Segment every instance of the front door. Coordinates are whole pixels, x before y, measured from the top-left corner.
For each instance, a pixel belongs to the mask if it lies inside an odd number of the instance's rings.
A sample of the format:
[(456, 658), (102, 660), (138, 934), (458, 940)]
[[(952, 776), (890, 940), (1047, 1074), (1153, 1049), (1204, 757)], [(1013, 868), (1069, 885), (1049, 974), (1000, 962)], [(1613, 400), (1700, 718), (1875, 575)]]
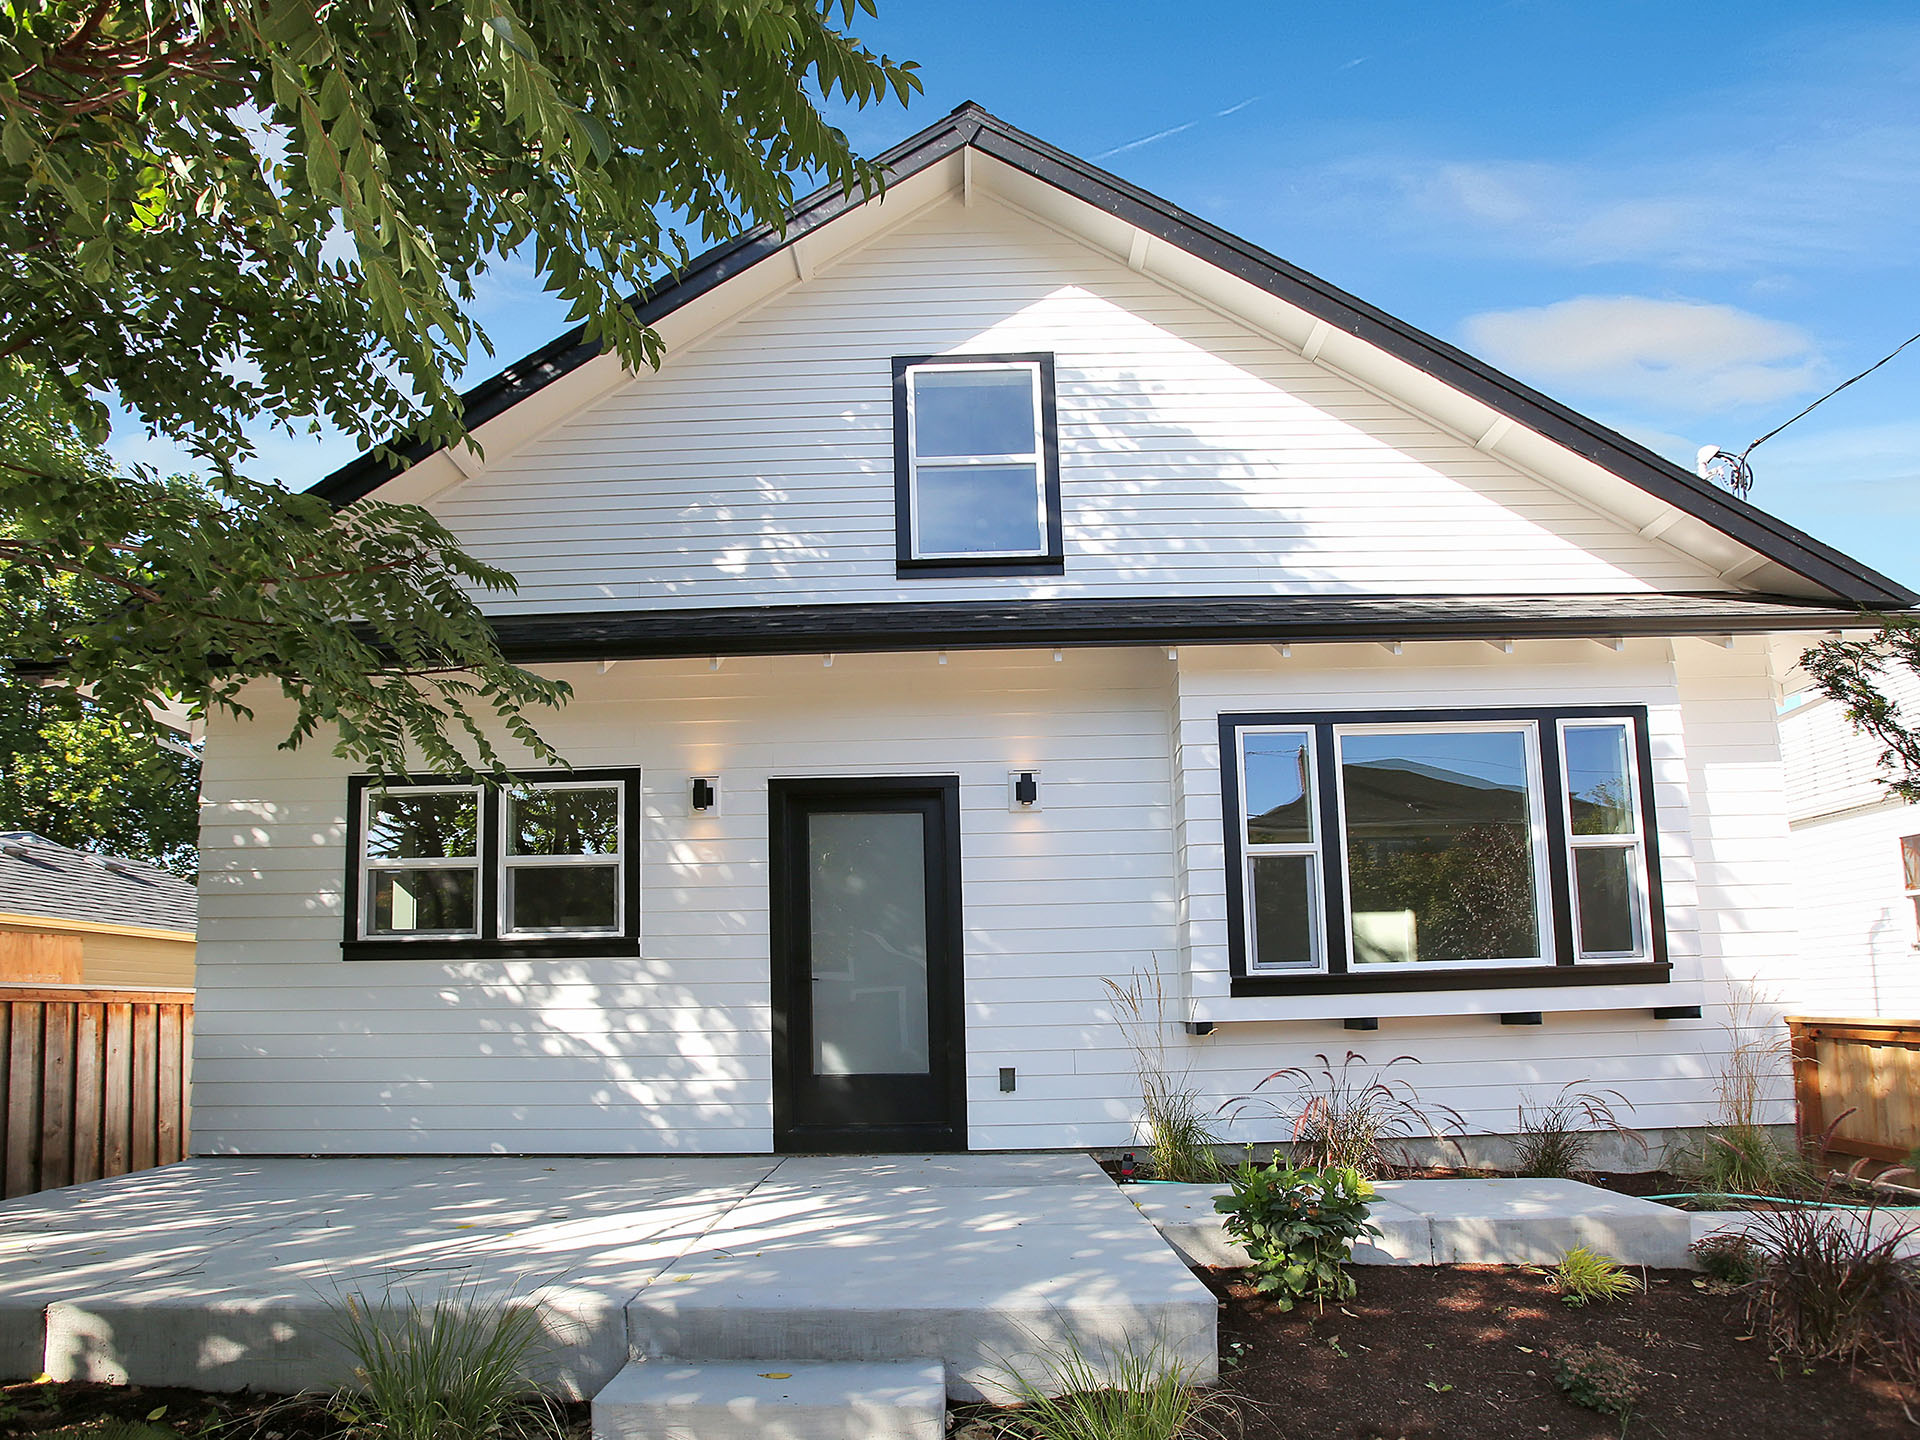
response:
[(951, 777), (774, 781), (769, 786), (775, 1150), (782, 1152), (885, 1152), (962, 1150), (966, 1146), (958, 834), (958, 781)]

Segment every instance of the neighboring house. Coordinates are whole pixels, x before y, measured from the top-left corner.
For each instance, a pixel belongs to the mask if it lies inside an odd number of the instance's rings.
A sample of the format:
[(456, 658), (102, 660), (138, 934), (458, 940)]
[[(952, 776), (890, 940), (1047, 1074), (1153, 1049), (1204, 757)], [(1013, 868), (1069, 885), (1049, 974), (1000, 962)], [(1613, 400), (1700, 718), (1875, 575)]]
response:
[[(501, 793), (434, 779), (378, 790), (316, 743), (281, 750), (290, 711), (262, 688), (252, 722), (211, 721), (204, 769), (203, 931), (194, 1096), (196, 1145), (207, 1152), (595, 1152), (1053, 1148), (1129, 1144), (1140, 1104), (1132, 1057), (1105, 984), (1159, 971), (1170, 1005), (1167, 1061), (1213, 1106), (1316, 1054), (1417, 1055), (1422, 1097), (1509, 1130), (1517, 1094), (1578, 1080), (1620, 1089), (1648, 1128), (1707, 1118), (1731, 999), (1800, 1003), (1820, 986), (1799, 959), (1772, 656), (1776, 643), (1915, 601), (1909, 590), (1414, 328), (969, 105), (889, 152), (884, 199), (816, 195), (785, 226), (724, 245), (636, 304), (668, 343), (660, 371), (634, 376), (570, 334), (472, 392), (468, 414), (483, 448), (351, 464), (317, 488), (341, 506), (368, 495), (423, 504), (520, 589), (485, 601), (509, 654), (573, 684), (572, 704), (537, 721), (576, 767)], [(1271, 1139), (1271, 1119), (1227, 1131)]]
[(0, 832), (0, 983), (83, 985), (99, 988), (136, 987), (190, 988), (194, 985), (196, 904), (195, 885), (151, 864), (70, 849), (28, 832)]
[[(1802, 1013), (1825, 1016), (1920, 1019), (1920, 808), (1889, 795), (1879, 760), (1884, 747), (1854, 727), (1836, 703), (1819, 696), (1786, 711), (1780, 720), (1793, 855), (1793, 893), (1800, 926), (1802, 960), (1809, 980)], [(1908, 716), (1920, 714), (1920, 680), (1900, 670), (1887, 679), (1888, 693)]]

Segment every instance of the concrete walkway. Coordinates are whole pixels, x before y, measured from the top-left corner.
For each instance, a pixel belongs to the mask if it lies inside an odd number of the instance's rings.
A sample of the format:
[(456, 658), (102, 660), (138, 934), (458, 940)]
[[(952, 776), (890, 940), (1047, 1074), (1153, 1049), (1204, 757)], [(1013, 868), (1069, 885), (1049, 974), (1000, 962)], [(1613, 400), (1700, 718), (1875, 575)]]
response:
[[(1505, 1264), (1553, 1264), (1574, 1246), (1584, 1246), (1630, 1264), (1658, 1267), (1686, 1267), (1693, 1233), (1687, 1213), (1570, 1180), (1446, 1179), (1377, 1182), (1370, 1218), (1382, 1233), (1353, 1247), (1354, 1263), (1382, 1265)], [(1129, 1190), (1138, 1208), (1191, 1264), (1210, 1266), (1247, 1265), (1246, 1252), (1228, 1236), (1212, 1201), (1227, 1190), (1225, 1186), (1144, 1184)]]
[(458, 1293), (538, 1307), (551, 1342), (541, 1378), (563, 1393), (590, 1398), (632, 1358), (941, 1361), (955, 1397), (994, 1393), (1009, 1367), (1037, 1376), (1044, 1356), (1076, 1343), (1091, 1354), (1158, 1343), (1211, 1376), (1215, 1353), (1215, 1301), (1086, 1155), (961, 1155), (919, 1158), (193, 1159), (168, 1168), (0, 1203), (0, 1374), (281, 1392), (343, 1382), (350, 1364), (335, 1339), (334, 1308), (349, 1294), (389, 1307)]
[[(1755, 1222), (1746, 1212), (1688, 1212), (1573, 1181), (1506, 1179), (1377, 1181), (1370, 1218), (1382, 1233), (1354, 1245), (1352, 1260), (1362, 1265), (1555, 1264), (1574, 1246), (1584, 1246), (1628, 1264), (1662, 1268), (1695, 1268), (1689, 1245), (1708, 1234), (1745, 1229)], [(1227, 1233), (1213, 1202), (1227, 1187), (1146, 1183), (1127, 1190), (1139, 1209), (1190, 1265), (1234, 1268), (1249, 1263), (1247, 1254)], [(1886, 1209), (1867, 1220), (1874, 1238), (1898, 1236), (1898, 1254), (1920, 1255), (1920, 1209)]]

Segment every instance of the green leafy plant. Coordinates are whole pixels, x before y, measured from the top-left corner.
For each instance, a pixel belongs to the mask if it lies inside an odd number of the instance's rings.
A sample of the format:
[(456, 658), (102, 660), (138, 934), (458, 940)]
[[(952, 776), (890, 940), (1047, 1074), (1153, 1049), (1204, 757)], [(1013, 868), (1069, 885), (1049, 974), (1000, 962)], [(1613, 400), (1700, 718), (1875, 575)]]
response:
[(1123, 1348), (1093, 1360), (1071, 1337), (1064, 1350), (1040, 1357), (1041, 1383), (1011, 1366), (1004, 1367), (1017, 1405), (1008, 1428), (1037, 1440), (1228, 1440), (1242, 1431), (1237, 1409), (1226, 1395), (1202, 1389), (1195, 1366), (1178, 1359), (1157, 1343), (1142, 1350), (1131, 1341)]
[(353, 1292), (336, 1309), (336, 1334), (355, 1359), (356, 1385), (337, 1394), (332, 1406), (351, 1436), (369, 1440), (528, 1440), (560, 1434), (559, 1416), (530, 1379), (530, 1366), (547, 1341), (538, 1311), (507, 1296), (488, 1300), (460, 1289), (426, 1304), (411, 1298), (395, 1306)]
[[(250, 472), (261, 433), (336, 430), (363, 447), (408, 460), (466, 441), (462, 378), (491, 348), (472, 303), (488, 272), (521, 265), (582, 324), (570, 343), (605, 349), (635, 372), (659, 361), (663, 344), (634, 300), (702, 247), (758, 226), (779, 229), (802, 183), (876, 194), (884, 180), (829, 116), (918, 92), (916, 67), (873, 52), (849, 32), (873, 0), (692, 0), (640, 6), (552, 0), (530, 7), (367, 0), (351, 5), (230, 0), (33, 0), (0, 14), (0, 388), (28, 398), (0, 421), (0, 607), (83, 576), (113, 590), (128, 623), (69, 636), (44, 624), (6, 657), (27, 660), (130, 724), (177, 699), (230, 708), (246, 680), (266, 680), (300, 707), (292, 738), (337, 729), (343, 757), (391, 773), (466, 768), (444, 749), (473, 712), (546, 758), (519, 712), (555, 703), (563, 691), (505, 662), (471, 595), (508, 584), (414, 506), (355, 507), (332, 536), (332, 507)], [(181, 448), (207, 480), (194, 494), (145, 467), (79, 465), (54, 431), (103, 442), (116, 401), (140, 428)]]
[[(1460, 1150), (1452, 1134), (1465, 1129), (1464, 1117), (1449, 1106), (1422, 1102), (1413, 1084), (1389, 1072), (1396, 1066), (1421, 1062), (1406, 1054), (1375, 1067), (1357, 1052), (1349, 1051), (1337, 1065), (1325, 1054), (1314, 1055), (1315, 1067), (1286, 1067), (1261, 1079), (1250, 1094), (1227, 1100), (1220, 1111), (1236, 1119), (1249, 1108), (1259, 1107), (1288, 1121), (1294, 1159), (1310, 1166), (1352, 1169), (1375, 1179), (1390, 1171), (1394, 1162), (1387, 1149), (1395, 1141), (1434, 1136)], [(1260, 1094), (1271, 1083), (1284, 1094)]]
[(1103, 976), (1103, 981), (1114, 1002), (1116, 1018), (1133, 1056), (1142, 1098), (1142, 1122), (1150, 1169), (1155, 1179), (1206, 1184), (1219, 1179), (1224, 1171), (1212, 1149), (1219, 1142), (1185, 1069), (1176, 1071), (1169, 1062), (1166, 1038), (1171, 1028), (1162, 976), (1157, 966), (1152, 971), (1139, 973), (1124, 985)]
[(1619, 1111), (1634, 1108), (1620, 1092), (1581, 1089), (1571, 1081), (1550, 1100), (1537, 1102), (1529, 1096), (1519, 1101), (1514, 1139), (1515, 1169), (1519, 1175), (1535, 1178), (1570, 1178), (1590, 1171), (1589, 1159), (1602, 1134), (1620, 1135), (1637, 1144), (1643, 1154), (1647, 1148), (1645, 1140), (1621, 1121)]
[(1646, 1372), (1636, 1361), (1604, 1345), (1569, 1344), (1554, 1357), (1554, 1382), (1573, 1404), (1624, 1420), (1643, 1394), (1642, 1378)]
[(1759, 1275), (1765, 1263), (1765, 1257), (1751, 1237), (1740, 1231), (1723, 1231), (1707, 1235), (1692, 1243), (1689, 1248), (1703, 1272), (1711, 1279), (1724, 1285), (1739, 1286), (1749, 1283)]
[(1749, 1286), (1748, 1319), (1776, 1352), (1813, 1360), (1877, 1360), (1905, 1382), (1920, 1382), (1920, 1261), (1900, 1253), (1914, 1231), (1876, 1228), (1876, 1210), (1834, 1210), (1802, 1205), (1755, 1212), (1745, 1232), (1764, 1260)]
[(1619, 1299), (1640, 1289), (1640, 1282), (1612, 1258), (1584, 1247), (1575, 1247), (1567, 1252), (1552, 1272), (1564, 1304), (1576, 1307)]
[(1272, 1297), (1284, 1311), (1301, 1301), (1342, 1301), (1354, 1295), (1355, 1283), (1345, 1266), (1355, 1239), (1381, 1233), (1367, 1218), (1373, 1190), (1367, 1180), (1351, 1167), (1297, 1168), (1278, 1161), (1260, 1167), (1249, 1158), (1229, 1175), (1230, 1192), (1215, 1199), (1215, 1210), (1225, 1216), (1225, 1229), (1249, 1252), (1254, 1288)]

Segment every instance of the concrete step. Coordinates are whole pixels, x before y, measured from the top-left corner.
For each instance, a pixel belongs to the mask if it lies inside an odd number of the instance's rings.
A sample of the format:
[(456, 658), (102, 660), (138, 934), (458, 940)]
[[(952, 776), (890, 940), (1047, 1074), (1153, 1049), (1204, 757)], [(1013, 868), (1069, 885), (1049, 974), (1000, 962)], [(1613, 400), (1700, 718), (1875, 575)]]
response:
[(937, 1361), (826, 1363), (807, 1361), (690, 1362), (651, 1360), (630, 1362), (592, 1401), (593, 1440), (940, 1440), (945, 1428), (946, 1388), (943, 1365)]

